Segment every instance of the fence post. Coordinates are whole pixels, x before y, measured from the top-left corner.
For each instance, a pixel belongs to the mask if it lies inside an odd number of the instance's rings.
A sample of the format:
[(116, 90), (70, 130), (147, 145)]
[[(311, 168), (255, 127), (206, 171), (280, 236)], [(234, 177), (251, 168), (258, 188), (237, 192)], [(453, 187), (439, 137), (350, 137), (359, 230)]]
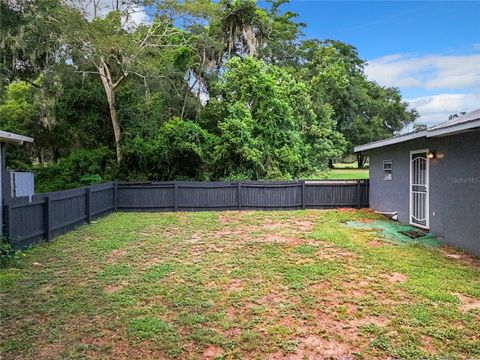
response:
[(360, 180), (357, 180), (356, 186), (357, 202), (357, 208), (360, 209), (361, 207), (361, 189)]
[(366, 206), (369, 207), (370, 207), (370, 181), (368, 178), (365, 182), (366, 186), (365, 185), (365, 190)]
[(3, 224), (4, 228), (2, 233), (4, 236), (4, 241), (5, 239), (7, 243), (10, 243), (11, 239), (11, 207), (10, 203), (7, 203), (3, 208), (3, 213), (4, 219)]
[(87, 187), (86, 190), (86, 220), (89, 225), (91, 222), (91, 191), (90, 187)]
[(113, 184), (113, 211), (116, 212), (118, 208), (118, 183), (116, 180)]
[(241, 210), (242, 209), (241, 202), (241, 184), (239, 181), (237, 184), (237, 198), (238, 206), (238, 210)]
[(302, 209), (304, 209), (306, 208), (305, 197), (305, 180), (302, 180), (301, 183), (301, 199)]
[(45, 196), (44, 203), (44, 214), (45, 232), (45, 236), (46, 240), (50, 240), (51, 238), (51, 219), (50, 215), (51, 205), (51, 201), (49, 196)]
[(174, 181), (174, 211), (176, 212), (178, 209), (178, 185), (176, 181)]

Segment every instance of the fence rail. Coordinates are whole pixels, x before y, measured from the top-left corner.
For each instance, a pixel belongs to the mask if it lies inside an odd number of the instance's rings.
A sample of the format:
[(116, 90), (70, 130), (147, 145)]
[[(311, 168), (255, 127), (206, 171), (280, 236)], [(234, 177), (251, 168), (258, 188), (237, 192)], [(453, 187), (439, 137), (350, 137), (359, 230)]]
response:
[(32, 244), (49, 240), (93, 219), (117, 211), (193, 211), (216, 210), (261, 210), (354, 207), (369, 207), (369, 180), (361, 180), (323, 180), (276, 182), (251, 181), (243, 182), (188, 182), (184, 181), (139, 183), (115, 182), (62, 191), (33, 195), (35, 196), (9, 199), (4, 207), (5, 223), (10, 244), (15, 249), (20, 249)]

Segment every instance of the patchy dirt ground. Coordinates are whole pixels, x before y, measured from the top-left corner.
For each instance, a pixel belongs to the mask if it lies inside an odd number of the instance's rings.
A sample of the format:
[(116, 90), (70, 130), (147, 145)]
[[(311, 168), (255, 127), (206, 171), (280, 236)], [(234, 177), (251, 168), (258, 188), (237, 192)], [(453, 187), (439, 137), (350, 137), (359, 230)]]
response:
[(19, 254), (1, 270), (1, 332), (0, 346), (2, 359), (110, 358), (109, 359), (415, 359), (423, 358), (470, 359), (480, 358), (480, 269), (479, 260), (447, 247), (435, 249), (418, 246), (398, 246), (383, 240), (379, 233), (346, 227), (345, 221), (370, 222), (380, 218), (367, 210), (340, 209), (327, 211), (169, 213), (155, 214), (115, 214), (63, 236), (50, 243), (35, 247)]

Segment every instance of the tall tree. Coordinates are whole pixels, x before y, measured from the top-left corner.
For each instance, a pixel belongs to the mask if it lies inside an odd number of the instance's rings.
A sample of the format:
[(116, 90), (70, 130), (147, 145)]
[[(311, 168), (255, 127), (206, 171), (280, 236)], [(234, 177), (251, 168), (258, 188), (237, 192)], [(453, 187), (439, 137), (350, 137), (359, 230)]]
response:
[(330, 156), (339, 155), (342, 151), (343, 139), (333, 128), (333, 123), (330, 119), (331, 112), (329, 105), (324, 105), (323, 113), (318, 115), (314, 112), (306, 84), (296, 80), (284, 69), (249, 57), (243, 59), (233, 58), (227, 64), (227, 70), (216, 87), (215, 92), (206, 109), (207, 117), (216, 122), (212, 127), (217, 129), (219, 140), (216, 152), (219, 177), (245, 176), (253, 179), (268, 178), (297, 177), (304, 173), (311, 173), (324, 167), (326, 159)]
[(40, 76), (46, 76), (56, 72), (56, 65), (63, 63), (67, 56), (65, 50), (66, 30), (70, 24), (75, 22), (79, 14), (65, 6), (58, 0), (42, 0), (34, 1), (21, 0), (17, 1), (0, 1), (0, 69), (3, 82), (8, 82), (16, 80), (23, 80), (37, 87), (40, 85), (33, 82)]
[(181, 51), (188, 41), (183, 31), (175, 27), (167, 18), (155, 18), (150, 24), (142, 24), (132, 30), (125, 29), (124, 17), (129, 16), (113, 10), (104, 18), (95, 18), (90, 22), (85, 20), (79, 30), (73, 33), (69, 43), (74, 63), (78, 66), (81, 72), (97, 74), (101, 80), (109, 107), (111, 124), (113, 129), (117, 163), (121, 161), (121, 145), (122, 131), (117, 112), (116, 93), (119, 87), (123, 85), (129, 76), (135, 76), (140, 78), (145, 82), (146, 94), (149, 92), (147, 80), (151, 77), (162, 76), (162, 67), (165, 66), (163, 59), (169, 60)]
[[(333, 117), (336, 123), (336, 130), (343, 134), (348, 142), (347, 151), (351, 153), (356, 145), (385, 138), (393, 135), (415, 120), (418, 116), (417, 112), (408, 108), (408, 104), (402, 100), (398, 89), (383, 87), (367, 79), (364, 73), (365, 62), (359, 58), (357, 51), (353, 46), (337, 41), (327, 40), (325, 41), (306, 41), (302, 43), (303, 58), (304, 58), (302, 77), (310, 84), (309, 88), (314, 104), (318, 102), (322, 104), (326, 102), (332, 106), (334, 113)], [(358, 166), (363, 167), (365, 160), (363, 154), (358, 154)]]

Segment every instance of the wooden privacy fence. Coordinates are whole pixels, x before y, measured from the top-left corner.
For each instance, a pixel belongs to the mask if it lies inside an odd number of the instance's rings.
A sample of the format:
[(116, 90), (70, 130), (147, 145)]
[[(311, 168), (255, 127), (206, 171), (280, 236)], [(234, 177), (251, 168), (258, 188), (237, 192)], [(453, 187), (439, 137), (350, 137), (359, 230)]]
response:
[(116, 197), (116, 183), (112, 182), (69, 190), (38, 194), (28, 197), (22, 197), (5, 199), (4, 214), (4, 222), (6, 229), (7, 238), (13, 249), (17, 250), (32, 244), (42, 242), (67, 232), (84, 223), (88, 223), (94, 218), (109, 214), (115, 210)]
[(243, 182), (189, 182), (183, 181), (138, 183), (116, 182), (90, 186), (76, 189), (34, 195), (31, 199), (27, 197), (9, 199), (5, 207), (5, 221), (9, 242), (14, 249), (19, 249), (34, 243), (42, 242), (69, 231), (81, 224), (89, 223), (93, 218), (109, 214), (114, 211), (188, 211), (215, 210), (268, 210), (349, 207), (369, 207), (369, 180), (302, 180), (302, 181), (274, 182), (249, 181)]

